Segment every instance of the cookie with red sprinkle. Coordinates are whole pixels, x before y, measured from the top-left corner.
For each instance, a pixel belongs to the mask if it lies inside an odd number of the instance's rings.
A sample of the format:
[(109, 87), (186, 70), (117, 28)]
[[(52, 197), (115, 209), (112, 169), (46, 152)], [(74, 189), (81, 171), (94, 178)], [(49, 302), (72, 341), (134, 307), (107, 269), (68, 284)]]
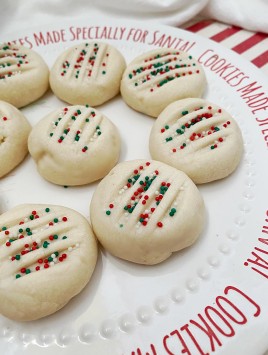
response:
[(121, 143), (119, 133), (115, 125), (105, 116), (99, 111), (88, 106), (77, 105), (73, 106), (67, 106), (52, 112), (40, 121), (33, 129), (29, 137), (28, 143), (29, 151), (36, 163), (38, 171), (45, 179), (53, 183), (61, 185), (81, 185), (90, 183), (103, 177), (114, 167), (119, 158)]
[(158, 161), (134, 160), (118, 164), (100, 183), (94, 193), (90, 207), (91, 222), (96, 236), (106, 250), (117, 257), (137, 263), (150, 265), (157, 264), (165, 260), (175, 252), (193, 244), (202, 232), (205, 220), (205, 210), (202, 196), (195, 185), (186, 174), (172, 167)]
[(174, 49), (160, 48), (145, 53), (137, 57), (128, 65), (123, 75), (121, 86), (121, 94), (124, 100), (129, 106), (138, 111), (153, 117), (157, 117), (163, 109), (173, 101), (189, 97), (201, 97), (206, 87), (206, 79), (202, 66), (188, 53)]
[(88, 104), (92, 106), (97, 106), (109, 100), (118, 94), (120, 89), (120, 83), (123, 72), (126, 66), (124, 57), (116, 48), (106, 43), (98, 42), (88, 42), (76, 45), (69, 48), (59, 55), (52, 68), (50, 74), (50, 86), (55, 95), (64, 101), (74, 105), (77, 104)]
[(28, 153), (28, 149), (27, 142), (28, 136), (31, 130), (31, 126), (23, 114), (15, 107), (3, 101), (0, 101), (0, 162), (1, 160), (0, 169), (0, 178), (4, 176), (14, 169), (18, 165), (22, 162)]
[(152, 158), (163, 162), (183, 171), (197, 184), (205, 183), (223, 178), (231, 174), (237, 167), (241, 159), (243, 151), (243, 139), (240, 129), (238, 125), (228, 112), (217, 105), (200, 98), (190, 98), (177, 101), (171, 104), (159, 115), (152, 128), (150, 136), (149, 145), (150, 151)]
[(15, 44), (9, 42), (0, 45), (0, 100), (6, 101), (18, 108), (25, 106), (39, 99), (47, 90), (49, 86), (49, 71), (47, 65), (38, 53), (37, 53), (31, 49)]
[(71, 209), (61, 206), (37, 204), (38, 205), (25, 204), (16, 207), (4, 213), (0, 217), (0, 313), (8, 318), (20, 321), (26, 321), (38, 319), (51, 314), (60, 309), (82, 290), (89, 281), (96, 265), (97, 257), (97, 244), (91, 228), (87, 220), (77, 212)]

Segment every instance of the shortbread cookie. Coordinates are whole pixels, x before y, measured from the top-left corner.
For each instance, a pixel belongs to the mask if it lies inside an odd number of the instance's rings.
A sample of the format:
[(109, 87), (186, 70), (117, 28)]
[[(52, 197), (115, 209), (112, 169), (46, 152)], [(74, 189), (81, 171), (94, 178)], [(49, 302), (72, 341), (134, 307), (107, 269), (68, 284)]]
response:
[(189, 97), (199, 97), (202, 95), (206, 85), (206, 80), (204, 72), (200, 64), (188, 53), (172, 49), (160, 48), (148, 52), (141, 55), (132, 61), (127, 67), (123, 75), (121, 86), (121, 93), (124, 100), (129, 106), (138, 111), (154, 117), (157, 117), (163, 109), (173, 101)]
[(6, 101), (19, 108), (35, 101), (43, 95), (47, 91), (49, 84), (49, 71), (46, 64), (39, 54), (32, 50), (22, 46), (9, 43), (0, 44), (0, 99)]
[(99, 184), (93, 196), (90, 208), (92, 226), (96, 236), (105, 249), (117, 257), (137, 263), (150, 265), (159, 263), (168, 258), (172, 253), (189, 246), (199, 237), (204, 225), (204, 205), (202, 197), (194, 183), (182, 172), (161, 162), (141, 160), (135, 160), (118, 164)]
[(124, 58), (118, 50), (112, 46), (106, 43), (94, 42), (89, 42), (76, 45), (63, 52), (56, 60), (51, 70), (50, 77), (50, 86), (55, 95), (61, 99), (71, 104), (88, 104), (92, 106), (97, 106), (107, 101), (117, 95), (120, 90), (120, 83), (123, 72), (126, 66)]
[(99, 111), (87, 106), (75, 105), (77, 106), (70, 106), (54, 111), (41, 120), (33, 129), (29, 137), (28, 143), (29, 151), (36, 163), (38, 171), (45, 179), (56, 184), (63, 185), (81, 185), (90, 183), (103, 177), (114, 167), (118, 160), (120, 152), (120, 139), (118, 131), (115, 125)]
[(20, 321), (35, 320), (53, 313), (60, 309), (73, 297), (83, 289), (90, 279), (96, 264), (97, 256), (97, 244), (89, 223), (84, 217), (74, 210), (62, 206), (46, 205), (38, 205), (24, 204), (12, 209), (0, 216), (0, 302), (0, 313), (9, 318)]
[(226, 177), (234, 171), (240, 162), (243, 150), (243, 141), (240, 129), (234, 119), (225, 110), (214, 104), (210, 103), (205, 100), (196, 98), (177, 101), (169, 105), (160, 115), (155, 122), (151, 131), (149, 146), (152, 158), (163, 162), (183, 171), (197, 184), (205, 183)]
[(20, 163), (24, 159), (28, 152), (27, 140), (31, 129), (31, 127), (27, 120), (24, 116), (18, 109), (4, 101), (0, 101), (0, 169), (0, 178), (8, 173)]

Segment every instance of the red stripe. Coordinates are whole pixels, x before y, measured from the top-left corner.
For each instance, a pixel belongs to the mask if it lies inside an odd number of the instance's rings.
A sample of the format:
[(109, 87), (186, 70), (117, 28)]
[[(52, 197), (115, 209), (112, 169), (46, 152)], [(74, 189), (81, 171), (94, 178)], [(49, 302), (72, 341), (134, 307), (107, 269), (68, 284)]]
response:
[(190, 26), (186, 28), (185, 29), (189, 31), (194, 32), (194, 33), (199, 31), (203, 29), (204, 28), (208, 27), (212, 22), (211, 20), (203, 20), (205, 21), (201, 21)]
[(263, 33), (257, 33), (253, 35), (246, 40), (245, 40), (231, 49), (240, 54), (244, 52), (255, 45), (262, 41), (268, 37), (268, 35)]
[(265, 65), (267, 62), (268, 64), (268, 50), (266, 51), (252, 60), (252, 63), (256, 65), (256, 66), (260, 68), (261, 67)]
[(236, 26), (232, 26), (228, 28), (227, 28), (224, 30), (209, 38), (217, 42), (220, 42), (236, 33), (240, 31), (241, 29), (241, 28)]

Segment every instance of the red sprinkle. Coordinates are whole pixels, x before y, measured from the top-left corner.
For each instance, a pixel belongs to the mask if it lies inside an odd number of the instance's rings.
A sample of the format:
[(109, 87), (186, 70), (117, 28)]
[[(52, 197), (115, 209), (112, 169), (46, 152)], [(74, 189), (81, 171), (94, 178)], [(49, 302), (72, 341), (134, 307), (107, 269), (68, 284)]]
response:
[(158, 227), (162, 228), (163, 227), (163, 223), (162, 222), (158, 222), (157, 225)]
[(8, 247), (12, 244), (10, 242), (6, 242), (6, 246)]

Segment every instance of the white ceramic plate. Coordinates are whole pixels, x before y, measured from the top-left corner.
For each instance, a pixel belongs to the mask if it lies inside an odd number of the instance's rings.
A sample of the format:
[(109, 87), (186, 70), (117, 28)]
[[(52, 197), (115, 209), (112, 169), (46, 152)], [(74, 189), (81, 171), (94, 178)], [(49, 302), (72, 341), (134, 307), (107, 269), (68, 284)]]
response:
[[(245, 146), (245, 153), (237, 170), (229, 178), (199, 187), (205, 201), (207, 212), (206, 228), (196, 245), (174, 255), (164, 263), (152, 267), (136, 265), (117, 259), (102, 250), (93, 278), (86, 288), (65, 307), (54, 315), (35, 322), (19, 323), (0, 317), (0, 342), (1, 354), (60, 354), (64, 351), (69, 354), (120, 355), (225, 354), (262, 355), (268, 347), (267, 301), (268, 281), (268, 209), (267, 198), (268, 165), (267, 155), (268, 133), (268, 98), (268, 85), (260, 71), (234, 53), (206, 39), (179, 29), (136, 22), (98, 18), (84, 18), (67, 23), (55, 24), (48, 27), (30, 29), (21, 33), (2, 35), (2, 40), (17, 40), (39, 52), (50, 66), (62, 50), (76, 43), (91, 40), (107, 41), (118, 48), (128, 61), (146, 50), (161, 46), (169, 46), (188, 51), (204, 65), (209, 84), (204, 97), (228, 110), (238, 122), (242, 130)], [(0, 182), (0, 213), (20, 203), (45, 203), (58, 204), (70, 207), (89, 217), (89, 203), (96, 184), (80, 187), (64, 188), (46, 182), (38, 174), (33, 161), (29, 156), (21, 165)], [(119, 128), (122, 140), (122, 150), (120, 161), (141, 158), (149, 159), (148, 138), (154, 120), (130, 109), (119, 96), (99, 107)], [(55, 108), (65, 106), (50, 92), (38, 101), (22, 110), (33, 125)]]

